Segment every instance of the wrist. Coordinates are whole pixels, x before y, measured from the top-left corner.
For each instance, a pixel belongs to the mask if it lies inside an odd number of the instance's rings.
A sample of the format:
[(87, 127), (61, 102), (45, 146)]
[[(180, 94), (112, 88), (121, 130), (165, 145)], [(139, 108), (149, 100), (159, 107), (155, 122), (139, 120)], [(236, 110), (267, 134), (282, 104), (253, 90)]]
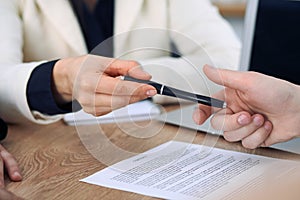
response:
[(53, 68), (52, 77), (52, 86), (51, 84), (53, 95), (55, 100), (58, 105), (63, 105), (72, 101), (72, 87), (70, 83), (69, 72), (69, 63), (68, 59), (62, 59), (58, 61), (57, 62)]

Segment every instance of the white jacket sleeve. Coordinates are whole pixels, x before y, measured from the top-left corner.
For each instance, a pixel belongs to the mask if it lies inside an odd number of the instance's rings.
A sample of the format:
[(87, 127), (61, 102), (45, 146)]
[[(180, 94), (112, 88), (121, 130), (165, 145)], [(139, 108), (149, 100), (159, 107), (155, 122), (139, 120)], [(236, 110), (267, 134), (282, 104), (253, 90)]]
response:
[(0, 20), (0, 25), (1, 29), (0, 34), (1, 41), (0, 46), (0, 116), (2, 118), (7, 122), (11, 123), (22, 122), (29, 119), (31, 121), (44, 124), (59, 120), (62, 116), (46, 116), (40, 113), (31, 112), (28, 105), (26, 95), (26, 89), (28, 80), (33, 69), (43, 62), (23, 63), (23, 58), (22, 49), (23, 45), (22, 22), (19, 13), (19, 1), (15, 0), (0, 0), (0, 11), (1, 15)]

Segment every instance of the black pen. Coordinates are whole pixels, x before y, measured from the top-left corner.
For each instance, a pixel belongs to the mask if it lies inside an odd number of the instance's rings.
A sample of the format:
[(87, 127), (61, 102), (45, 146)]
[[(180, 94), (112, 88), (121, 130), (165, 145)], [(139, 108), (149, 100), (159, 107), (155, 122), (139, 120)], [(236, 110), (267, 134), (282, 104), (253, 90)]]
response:
[(164, 85), (159, 83), (153, 82), (155, 81), (137, 79), (129, 76), (123, 76), (122, 79), (126, 81), (130, 81), (140, 83), (152, 85), (157, 91), (157, 94), (174, 97), (183, 99), (202, 104), (209, 106), (220, 108), (226, 108), (226, 102), (213, 98), (205, 96), (184, 91), (167, 86)]

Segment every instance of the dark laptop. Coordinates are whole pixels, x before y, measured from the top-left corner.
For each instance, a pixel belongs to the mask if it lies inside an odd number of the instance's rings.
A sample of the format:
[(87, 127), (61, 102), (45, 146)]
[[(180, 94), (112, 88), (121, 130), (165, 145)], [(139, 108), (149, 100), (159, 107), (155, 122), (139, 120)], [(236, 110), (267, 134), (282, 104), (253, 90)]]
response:
[(243, 70), (247, 70), (256, 71), (293, 82), (293, 83), (300, 84), (300, 0), (249, 0), (245, 23), (244, 46), (242, 54), (242, 62), (241, 66)]

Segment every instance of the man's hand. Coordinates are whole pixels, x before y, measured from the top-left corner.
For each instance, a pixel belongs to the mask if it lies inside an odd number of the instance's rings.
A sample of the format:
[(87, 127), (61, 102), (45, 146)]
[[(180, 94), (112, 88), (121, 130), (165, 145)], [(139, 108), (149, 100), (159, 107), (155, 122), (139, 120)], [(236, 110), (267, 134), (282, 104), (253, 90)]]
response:
[(261, 146), (269, 146), (275, 143), (282, 142), (289, 140), (300, 135), (300, 87), (286, 81), (278, 79), (258, 73), (252, 72), (241, 72), (218, 69), (207, 66), (205, 66), (204, 71), (208, 78), (217, 84), (224, 85), (225, 89), (214, 95), (214, 97), (227, 101), (227, 109), (214, 110), (210, 107), (199, 105), (199, 109), (194, 112), (194, 120), (201, 125), (213, 112), (215, 114), (211, 121), (212, 125), (215, 129), (223, 130), (225, 139), (229, 141), (237, 141), (241, 140), (244, 146), (252, 149)]

